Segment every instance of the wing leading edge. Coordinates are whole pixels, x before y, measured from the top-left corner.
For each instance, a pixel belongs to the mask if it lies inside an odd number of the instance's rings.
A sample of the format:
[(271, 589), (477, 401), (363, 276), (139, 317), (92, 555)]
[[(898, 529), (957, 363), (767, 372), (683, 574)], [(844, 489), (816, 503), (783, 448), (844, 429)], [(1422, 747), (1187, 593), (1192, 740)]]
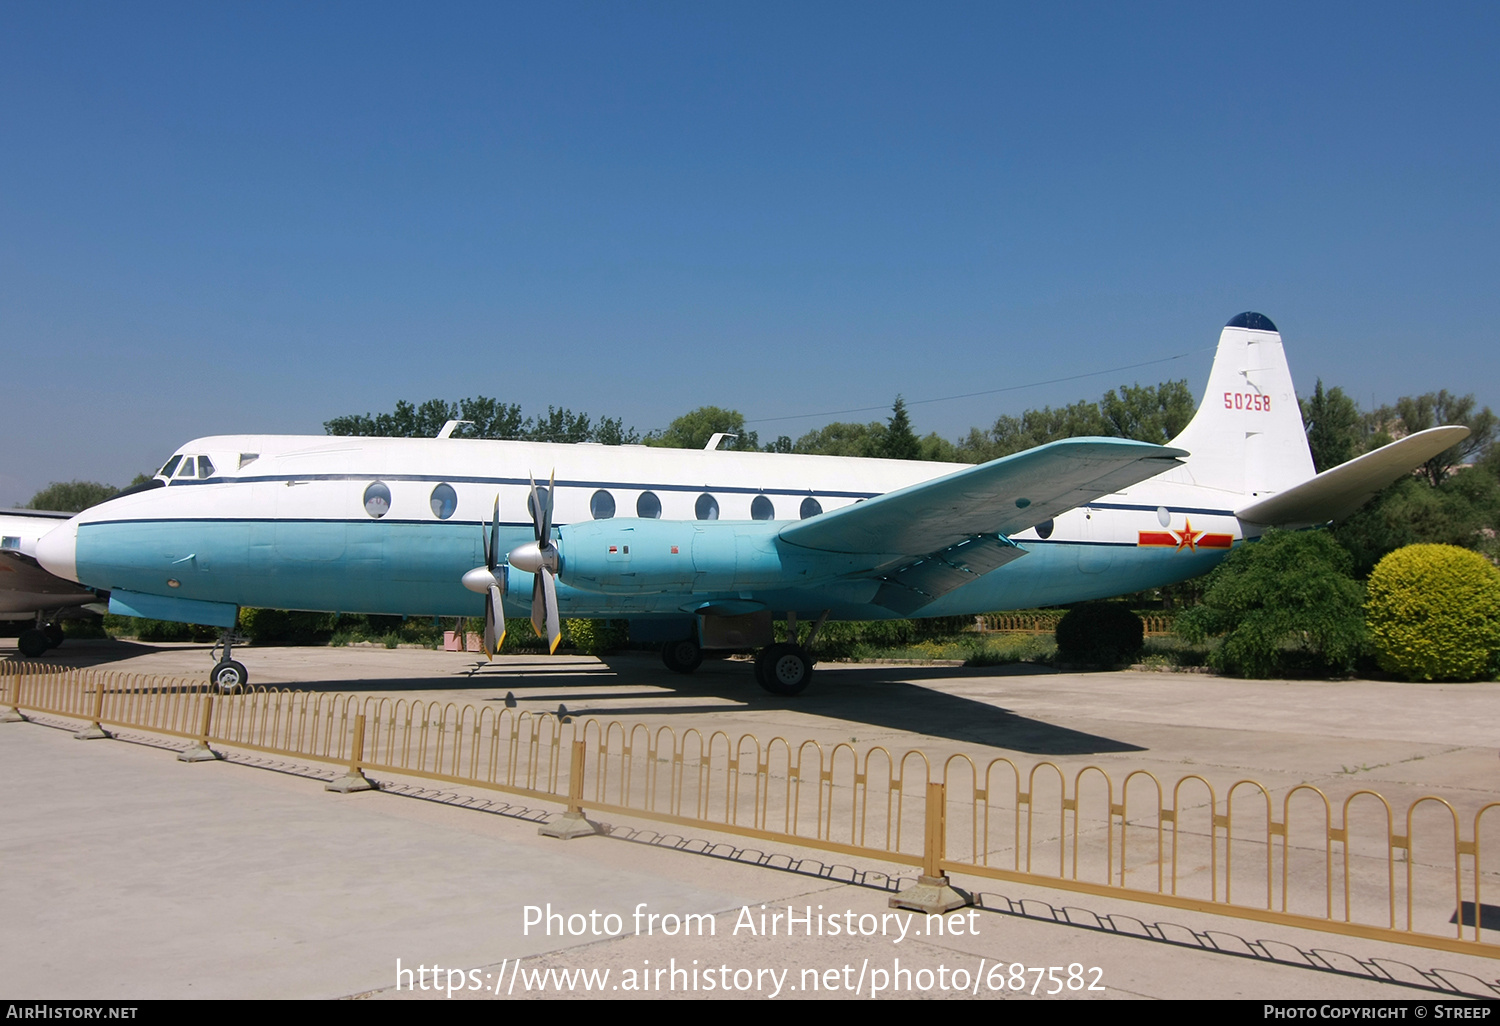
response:
[(909, 613), (1025, 553), (1005, 536), (1050, 520), (1066, 511), (1150, 478), (1178, 464), (1185, 451), (1137, 441), (1108, 438), (1076, 438), (1058, 441), (878, 496), (783, 528), (779, 538), (790, 544), (828, 552), (864, 554), (880, 557), (871, 575), (885, 581), (874, 601), (899, 613)]

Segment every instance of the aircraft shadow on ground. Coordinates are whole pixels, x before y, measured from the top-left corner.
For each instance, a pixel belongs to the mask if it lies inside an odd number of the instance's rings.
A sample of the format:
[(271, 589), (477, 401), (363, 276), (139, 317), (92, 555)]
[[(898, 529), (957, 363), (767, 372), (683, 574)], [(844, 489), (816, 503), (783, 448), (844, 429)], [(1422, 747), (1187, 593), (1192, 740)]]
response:
[[(959, 667), (873, 666), (817, 676), (808, 691), (792, 699), (769, 695), (756, 684), (750, 662), (711, 660), (692, 676), (676, 674), (642, 657), (606, 658), (603, 666), (509, 667), (496, 663), (473, 675), (402, 679), (325, 681), (305, 686), (318, 691), (398, 692), (485, 690), (474, 702), (497, 703), (513, 694), (517, 708), (550, 713), (562, 703), (572, 715), (625, 720), (645, 716), (714, 716), (718, 714), (787, 710), (880, 729), (908, 732), (1040, 756), (1057, 756), (1144, 751), (1141, 746), (1022, 716), (1004, 708), (922, 687), (918, 680), (949, 681), (966, 677), (1047, 673), (1046, 669), (999, 667), (1001, 674)], [(607, 707), (578, 708), (584, 703), (609, 702)]]
[[(640, 716), (705, 717), (709, 719), (727, 713), (788, 710), (877, 729), (900, 731), (1040, 756), (1059, 756), (1143, 751), (1140, 746), (1026, 717), (997, 706), (923, 687), (920, 681), (949, 682), (965, 678), (1048, 674), (1047, 668), (1018, 664), (982, 669), (937, 666), (869, 665), (816, 675), (807, 693), (791, 698), (772, 696), (757, 686), (749, 661), (707, 660), (695, 675), (672, 674), (652, 658), (635, 654), (607, 657), (598, 664), (562, 663), (548, 665), (545, 655), (532, 662), (477, 663), (431, 676), (310, 681), (268, 685), (282, 689), (369, 694), (474, 691), (473, 703), (500, 703), (513, 692), (516, 708), (548, 713), (572, 702), (571, 714), (626, 721)], [(72, 667), (103, 665), (152, 652), (151, 645), (116, 641), (82, 645), (58, 653), (57, 664)], [(581, 703), (609, 703), (603, 707), (576, 708)]]

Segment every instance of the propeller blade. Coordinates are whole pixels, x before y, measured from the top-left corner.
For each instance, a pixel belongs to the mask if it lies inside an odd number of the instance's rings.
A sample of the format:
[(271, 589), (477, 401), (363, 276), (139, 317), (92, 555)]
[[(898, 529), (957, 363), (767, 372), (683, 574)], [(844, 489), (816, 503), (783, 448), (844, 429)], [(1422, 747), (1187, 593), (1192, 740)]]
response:
[(555, 581), (550, 573), (544, 573), (538, 576), (542, 579), (545, 598), (546, 636), (549, 642), (549, 654), (554, 654), (560, 642), (561, 636), (559, 614)]
[(487, 541), (485, 554), (486, 566), (493, 571), (498, 566), (499, 556), (498, 542), (499, 522), (499, 497), (497, 493), (494, 505), (494, 510), (490, 533)]
[(544, 586), (541, 580), (546, 576), (545, 571), (539, 569), (533, 576), (533, 588), (531, 620), (534, 631), (538, 637), (545, 637), (546, 616)]
[(543, 509), (539, 540), (543, 545), (550, 546), (551, 542), (550, 534), (553, 516), (553, 507), (555, 492), (555, 468), (550, 477)]
[(502, 596), (498, 586), (490, 585), (486, 597), (486, 614), (483, 645), (486, 655), (491, 658), (499, 652), (500, 647), (503, 643), (506, 631), (504, 618)]
[(535, 540), (540, 548), (545, 540), (542, 530), (542, 502), (534, 476), (530, 476), (531, 495), (530, 510), (532, 515)]

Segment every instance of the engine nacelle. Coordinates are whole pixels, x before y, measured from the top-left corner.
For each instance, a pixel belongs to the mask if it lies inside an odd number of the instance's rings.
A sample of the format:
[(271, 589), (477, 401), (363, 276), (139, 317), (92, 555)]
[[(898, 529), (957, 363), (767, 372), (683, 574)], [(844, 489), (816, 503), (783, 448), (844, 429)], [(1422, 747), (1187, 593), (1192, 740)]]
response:
[(624, 594), (649, 594), (683, 591), (698, 593), (769, 587), (800, 583), (814, 572), (806, 552), (778, 541), (779, 525), (767, 522), (665, 521), (619, 518), (571, 524), (559, 529), (560, 579), (571, 587), (589, 591)]

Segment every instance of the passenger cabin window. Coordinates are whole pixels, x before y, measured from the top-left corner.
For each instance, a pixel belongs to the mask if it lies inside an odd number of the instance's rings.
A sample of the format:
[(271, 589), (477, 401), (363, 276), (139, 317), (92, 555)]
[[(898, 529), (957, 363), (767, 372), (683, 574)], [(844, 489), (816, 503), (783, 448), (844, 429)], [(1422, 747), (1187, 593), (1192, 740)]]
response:
[(719, 519), (719, 506), (717, 501), (711, 494), (703, 493), (698, 498), (695, 504), (696, 519), (706, 521)]
[(590, 510), (592, 518), (596, 520), (614, 518), (616, 510), (616, 504), (614, 498), (608, 491), (601, 489), (593, 493), (590, 502)]
[(774, 519), (774, 506), (771, 499), (763, 493), (753, 499), (751, 505), (751, 516), (753, 520), (766, 521)]
[(637, 516), (641, 518), (660, 519), (662, 512), (661, 500), (652, 491), (642, 492), (637, 501), (636, 506)]
[(457, 497), (455, 489), (447, 483), (441, 483), (434, 488), (430, 498), (430, 506), (435, 516), (442, 520), (446, 520), (452, 517), (456, 511)]
[(1054, 528), (1054, 520), (1050, 519), (1035, 526), (1036, 533), (1040, 539), (1044, 540), (1048, 539), (1052, 535)]
[(5, 536), (0, 538), (0, 549), (13, 550), (20, 550), (20, 536)]
[(391, 494), (389, 488), (381, 482), (377, 481), (369, 485), (364, 492), (363, 499), (364, 508), (369, 516), (376, 519), (381, 518), (389, 512), (391, 504)]
[(805, 519), (821, 514), (823, 511), (820, 503), (816, 498), (809, 496), (802, 501), (800, 508), (800, 518)]

